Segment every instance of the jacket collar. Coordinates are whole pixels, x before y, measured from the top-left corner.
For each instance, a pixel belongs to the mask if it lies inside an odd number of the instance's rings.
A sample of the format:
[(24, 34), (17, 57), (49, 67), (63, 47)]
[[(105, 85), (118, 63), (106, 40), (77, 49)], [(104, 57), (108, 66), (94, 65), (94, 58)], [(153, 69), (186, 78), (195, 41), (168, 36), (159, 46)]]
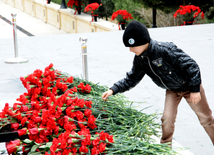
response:
[(146, 51), (145, 51), (139, 56), (149, 56), (150, 55), (152, 50), (151, 50), (154, 43), (154, 40), (150, 39), (150, 42), (148, 47)]

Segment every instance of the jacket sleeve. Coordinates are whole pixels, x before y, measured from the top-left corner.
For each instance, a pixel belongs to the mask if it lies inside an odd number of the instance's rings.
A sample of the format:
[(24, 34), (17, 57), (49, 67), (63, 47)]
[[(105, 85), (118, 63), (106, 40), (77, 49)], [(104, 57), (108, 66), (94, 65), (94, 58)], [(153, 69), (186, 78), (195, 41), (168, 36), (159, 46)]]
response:
[(126, 91), (129, 90), (137, 85), (141, 80), (144, 76), (145, 75), (144, 71), (140, 67), (137, 62), (135, 57), (131, 71), (130, 71), (126, 73), (126, 77), (123, 79), (122, 79), (115, 83), (114, 84), (110, 89), (113, 90), (113, 95), (118, 94), (116, 93), (121, 93)]
[(186, 76), (187, 81), (188, 85), (190, 88), (190, 92), (200, 92), (201, 77), (200, 73), (200, 69), (198, 65), (195, 60), (192, 59), (189, 55), (185, 53), (180, 49), (175, 46), (172, 50), (173, 51), (172, 54), (173, 55), (171, 59), (175, 59), (170, 61), (174, 62), (174, 64), (176, 67), (181, 69), (183, 75)]

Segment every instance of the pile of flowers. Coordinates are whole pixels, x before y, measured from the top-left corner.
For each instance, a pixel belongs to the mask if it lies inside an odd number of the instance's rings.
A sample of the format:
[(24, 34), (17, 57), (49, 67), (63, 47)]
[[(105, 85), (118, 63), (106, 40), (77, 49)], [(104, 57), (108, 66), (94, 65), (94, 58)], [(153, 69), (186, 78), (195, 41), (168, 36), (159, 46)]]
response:
[(122, 95), (111, 96), (108, 101), (102, 101), (101, 94), (109, 88), (89, 82), (54, 69), (52, 63), (43, 70), (37, 69), (31, 74), (24, 77), (20, 77), (23, 86), (28, 90), (17, 98), (17, 102), (10, 107), (7, 102), (4, 108), (0, 114), (0, 132), (7, 130), (17, 132), (20, 138), (10, 141), (6, 146), (8, 154), (34, 154), (39, 155), (43, 154), (48, 155), (71, 155), (84, 154), (82, 155), (121, 154), (125, 155), (132, 154), (177, 154), (166, 144), (154, 144), (151, 136), (154, 135), (158, 136), (160, 124), (155, 122), (156, 114), (149, 115), (131, 108), (131, 103)]
[(113, 142), (113, 136), (103, 131), (98, 133), (92, 130), (97, 128), (95, 121), (97, 120), (90, 109), (92, 106), (92, 101), (88, 100), (80, 99), (74, 94), (79, 91), (82, 93), (90, 93), (91, 89), (90, 85), (81, 83), (68, 89), (68, 85), (73, 85), (73, 77), (60, 77), (61, 73), (53, 69), (53, 65), (51, 64), (43, 71), (38, 69), (28, 76), (20, 78), (24, 86), (28, 90), (17, 99), (18, 103), (14, 103), (12, 108), (7, 102), (0, 115), (1, 128), (9, 127), (13, 131), (18, 131), (19, 136), (28, 135), (29, 139), (22, 141), (18, 140), (12, 141), (6, 146), (9, 154), (17, 152), (19, 147), (22, 146), (22, 152), (39, 152), (42, 154), (67, 154), (72, 153), (74, 154), (79, 153), (84, 154), (90, 152), (94, 155), (99, 154), (105, 151), (106, 146)]
[(91, 11), (92, 19), (93, 22), (94, 18), (92, 18), (96, 16), (97, 18), (98, 14), (98, 10), (101, 5), (102, 7), (102, 4), (99, 4), (95, 2), (96, 3), (91, 3), (86, 6), (84, 10), (84, 12), (88, 12)]
[(201, 10), (198, 6), (192, 5), (184, 5), (186, 6), (180, 5), (178, 10), (175, 12), (173, 16), (175, 17), (173, 18), (177, 18), (177, 16), (181, 16), (183, 18), (184, 22), (194, 22), (195, 18), (199, 16), (200, 15), (203, 20), (204, 18), (204, 12), (202, 11)]
[(77, 11), (81, 11), (82, 7), (83, 5), (84, 7), (84, 5), (82, 0), (69, 0), (67, 4), (67, 6), (73, 8), (74, 6), (75, 10), (75, 12), (74, 15), (75, 13), (76, 15)]
[[(131, 15), (128, 11), (127, 13), (127, 10), (118, 10), (112, 14), (111, 19), (111, 20), (115, 20), (115, 18), (118, 22), (118, 26), (121, 24), (126, 24), (126, 23), (129, 19), (133, 19), (132, 14)], [(119, 28), (120, 30), (120, 27)]]

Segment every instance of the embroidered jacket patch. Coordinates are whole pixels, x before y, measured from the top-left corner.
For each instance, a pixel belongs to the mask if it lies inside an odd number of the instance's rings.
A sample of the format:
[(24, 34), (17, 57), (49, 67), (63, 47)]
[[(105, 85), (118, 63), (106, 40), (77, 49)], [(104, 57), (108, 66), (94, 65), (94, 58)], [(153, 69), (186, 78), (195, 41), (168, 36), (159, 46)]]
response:
[(152, 63), (158, 67), (162, 66), (162, 58), (158, 58), (158, 59), (152, 61)]

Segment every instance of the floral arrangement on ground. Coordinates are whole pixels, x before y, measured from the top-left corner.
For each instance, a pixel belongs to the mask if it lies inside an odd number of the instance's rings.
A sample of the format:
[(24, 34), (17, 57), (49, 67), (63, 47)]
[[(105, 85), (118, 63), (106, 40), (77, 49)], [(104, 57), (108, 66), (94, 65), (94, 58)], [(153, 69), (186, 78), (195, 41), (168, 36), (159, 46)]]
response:
[[(4, 108), (0, 114), (0, 132), (8, 131), (18, 132), (19, 138), (12, 140), (6, 144), (6, 149), (8, 154), (49, 155), (99, 155), (103, 154), (107, 155), (118, 154), (126, 155), (130, 154), (135, 155), (144, 154), (153, 155), (177, 154), (174, 149), (173, 151), (167, 144), (156, 144), (151, 137), (153, 135), (159, 136), (160, 124), (155, 122), (158, 114), (153, 114), (149, 115), (132, 108), (132, 103), (122, 95), (117, 95), (110, 97), (108, 101), (103, 101), (101, 97), (102, 93), (107, 90), (107, 87), (72, 76), (57, 70), (53, 68), (53, 64), (49, 64), (44, 71), (37, 69), (31, 74), (20, 78), (27, 91), (19, 96), (17, 99), (18, 102), (13, 104), (11, 108), (7, 102)], [(22, 136), (28, 136), (22, 140)], [(1, 150), (2, 154), (6, 150)]]

